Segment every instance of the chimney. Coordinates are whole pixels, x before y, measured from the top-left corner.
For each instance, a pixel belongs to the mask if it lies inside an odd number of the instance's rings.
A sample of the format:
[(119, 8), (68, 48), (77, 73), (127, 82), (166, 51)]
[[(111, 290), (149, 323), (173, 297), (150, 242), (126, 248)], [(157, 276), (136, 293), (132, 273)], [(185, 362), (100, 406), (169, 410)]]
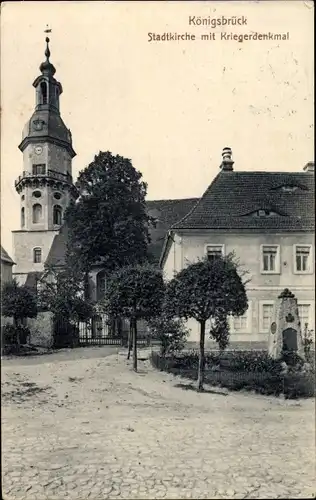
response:
[(224, 149), (223, 147), (222, 158), (222, 162), (220, 167), (222, 171), (233, 171), (233, 166), (234, 162), (232, 159), (232, 152), (231, 148), (227, 147), (225, 147)]
[(304, 167), (303, 170), (306, 172), (314, 172), (314, 161), (312, 161), (308, 162)]

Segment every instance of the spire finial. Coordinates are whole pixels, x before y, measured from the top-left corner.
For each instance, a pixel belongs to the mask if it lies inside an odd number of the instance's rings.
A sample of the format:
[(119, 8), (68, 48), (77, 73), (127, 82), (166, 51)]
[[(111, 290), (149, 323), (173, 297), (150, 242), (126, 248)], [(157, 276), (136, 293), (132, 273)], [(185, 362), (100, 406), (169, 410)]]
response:
[(46, 48), (45, 52), (46, 60), (49, 61), (49, 58), (51, 54), (50, 53), (49, 44), (50, 40), (47, 36), (45, 40), (46, 42)]
[[(45, 40), (46, 42), (46, 46), (45, 55), (47, 59), (48, 62), (49, 60), (50, 55), (49, 44), (50, 40), (48, 36), (47, 35)], [(52, 32), (52, 29), (48, 27), (50, 26), (47, 23), (46, 26), (46, 30), (45, 28), (44, 33), (48, 33), (47, 34)]]
[[(45, 52), (46, 60), (45, 62), (41, 64), (40, 69), (43, 74), (44, 70), (46, 74), (50, 73), (52, 75), (54, 75), (56, 71), (54, 67), (50, 62), (49, 59), (51, 54), (50, 51), (49, 44), (50, 40), (47, 35), (45, 39), (46, 43), (46, 47)], [(47, 25), (46, 24), (46, 28), (43, 33), (47, 33), (47, 34), (52, 32), (52, 29)]]

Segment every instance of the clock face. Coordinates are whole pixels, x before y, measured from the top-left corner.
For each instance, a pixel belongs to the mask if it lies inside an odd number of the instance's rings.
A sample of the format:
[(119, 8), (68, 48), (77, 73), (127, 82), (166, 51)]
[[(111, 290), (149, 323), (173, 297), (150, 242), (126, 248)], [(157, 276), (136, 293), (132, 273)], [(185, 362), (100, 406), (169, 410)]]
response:
[(41, 154), (43, 150), (42, 146), (39, 145), (35, 147), (35, 152), (37, 155)]

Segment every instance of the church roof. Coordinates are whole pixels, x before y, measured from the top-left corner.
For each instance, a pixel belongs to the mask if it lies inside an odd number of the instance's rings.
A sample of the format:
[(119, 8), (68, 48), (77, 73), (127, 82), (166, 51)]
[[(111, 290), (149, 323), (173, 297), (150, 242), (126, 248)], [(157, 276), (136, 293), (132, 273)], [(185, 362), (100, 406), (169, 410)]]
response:
[(185, 216), (195, 205), (198, 202), (199, 198), (186, 198), (188, 199), (160, 200), (150, 200), (146, 202), (149, 215), (156, 219), (156, 227), (151, 227), (150, 231), (151, 243), (149, 249), (154, 258), (158, 261), (162, 250), (166, 234), (170, 227)]
[(16, 264), (15, 263), (11, 258), (4, 248), (3, 248), (1, 244), (1, 261), (8, 263), (12, 265)]
[(61, 144), (68, 149), (73, 158), (76, 154), (72, 147), (72, 138), (70, 130), (66, 126), (61, 117), (60, 114), (50, 109), (41, 109), (35, 111), (30, 119), (26, 124), (23, 130), (22, 141), (19, 147), (22, 152), (30, 141), (42, 142), (40, 141), (55, 141)]
[[(314, 174), (310, 172), (261, 172), (221, 171), (215, 178), (196, 205), (180, 220), (173, 224), (172, 229), (251, 229), (297, 231), (306, 231), (314, 229)], [(266, 211), (266, 216), (261, 217), (258, 211)]]
[[(165, 242), (165, 238), (168, 230), (200, 230), (211, 229), (281, 231), (314, 231), (314, 174), (310, 172), (244, 172), (222, 170), (214, 179), (201, 198), (195, 198), (167, 200), (150, 200), (146, 202), (149, 215), (156, 219), (156, 227), (150, 228), (151, 243), (149, 249), (155, 260), (159, 261)], [(64, 225), (59, 234), (55, 236), (45, 265), (64, 266), (67, 242), (67, 229)]]
[[(194, 205), (198, 200), (198, 198), (192, 198), (188, 199), (166, 200), (150, 200), (146, 202), (148, 214), (157, 220), (156, 227), (150, 229), (151, 243), (149, 249), (154, 258), (158, 261), (162, 250), (165, 237), (167, 231), (176, 221), (181, 219)], [(67, 246), (68, 228), (64, 225), (61, 229), (58, 235), (55, 236), (45, 264), (47, 266), (63, 266), (65, 263), (65, 258)]]
[(61, 228), (58, 234), (54, 237), (53, 242), (46, 260), (45, 266), (52, 266), (57, 267), (65, 265), (65, 259), (67, 247), (68, 229), (65, 223)]
[(25, 286), (26, 286), (30, 288), (36, 288), (38, 280), (42, 277), (43, 273), (43, 272), (32, 271), (27, 274), (26, 282), (25, 280)]

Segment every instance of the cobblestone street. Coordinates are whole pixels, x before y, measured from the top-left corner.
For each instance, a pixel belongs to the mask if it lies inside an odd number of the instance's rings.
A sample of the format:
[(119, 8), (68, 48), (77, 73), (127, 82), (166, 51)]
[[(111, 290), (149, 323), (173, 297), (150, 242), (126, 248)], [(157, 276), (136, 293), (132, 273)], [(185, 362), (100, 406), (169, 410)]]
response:
[(131, 371), (131, 364), (114, 349), (98, 349), (97, 357), (82, 357), (78, 349), (70, 358), (60, 355), (42, 356), (40, 360), (7, 360), (2, 363), (2, 482), (4, 500), (22, 498), (33, 500), (45, 498), (61, 500), (65, 498), (89, 499), (206, 498), (314, 498), (314, 404), (313, 400), (291, 401), (250, 394), (221, 392), (216, 389), (200, 394), (178, 385), (189, 383), (164, 373), (155, 371), (147, 361), (140, 361), (138, 375)]

